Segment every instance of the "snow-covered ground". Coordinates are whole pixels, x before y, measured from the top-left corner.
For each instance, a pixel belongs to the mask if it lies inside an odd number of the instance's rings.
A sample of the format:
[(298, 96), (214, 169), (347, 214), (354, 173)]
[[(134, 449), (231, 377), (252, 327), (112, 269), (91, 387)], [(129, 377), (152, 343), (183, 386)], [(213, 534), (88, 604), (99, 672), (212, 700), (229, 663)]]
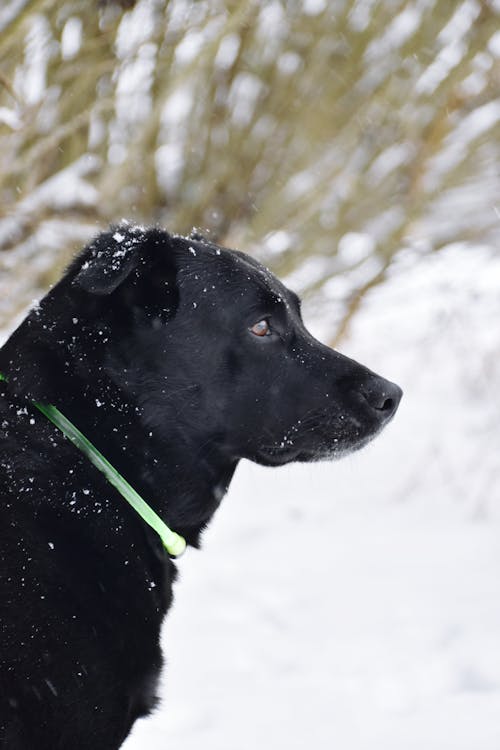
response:
[(124, 748), (131, 750), (177, 747), (186, 750), (278, 750), (332, 750), (500, 750), (500, 348), (500, 261), (486, 249), (453, 247), (416, 265), (408, 258), (385, 286), (375, 290), (357, 319), (344, 350), (405, 387), (405, 396), (395, 421), (370, 448), (341, 462), (271, 469), (242, 464), (200, 552), (189, 551), (180, 563), (175, 605), (168, 618), (163, 637), (167, 660), (161, 708), (154, 717), (139, 722)]

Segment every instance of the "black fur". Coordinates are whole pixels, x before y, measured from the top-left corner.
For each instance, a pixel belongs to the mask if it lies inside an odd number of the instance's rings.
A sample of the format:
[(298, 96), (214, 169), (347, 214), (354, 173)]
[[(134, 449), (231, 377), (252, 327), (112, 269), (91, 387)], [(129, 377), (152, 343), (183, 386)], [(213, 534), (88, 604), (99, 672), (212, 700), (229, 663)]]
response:
[[(336, 457), (365, 445), (394, 414), (402, 394), (399, 388), (315, 340), (302, 325), (298, 299), (261, 265), (244, 254), (218, 247), (197, 234), (189, 239), (127, 225), (102, 234), (77, 257), (63, 278), (30, 314), (0, 351), (0, 371), (8, 375), (9, 383), (0, 383), (0, 566), (1, 588), (0, 693), (0, 747), (10, 750), (113, 750), (122, 744), (136, 718), (152, 710), (162, 659), (159, 643), (161, 622), (171, 603), (175, 568), (157, 537), (81, 453), (30, 404), (32, 399), (53, 403), (86, 434), (167, 523), (194, 546), (221, 501), (241, 457), (269, 465)], [(250, 329), (262, 319), (269, 320), (271, 335), (257, 336)]]

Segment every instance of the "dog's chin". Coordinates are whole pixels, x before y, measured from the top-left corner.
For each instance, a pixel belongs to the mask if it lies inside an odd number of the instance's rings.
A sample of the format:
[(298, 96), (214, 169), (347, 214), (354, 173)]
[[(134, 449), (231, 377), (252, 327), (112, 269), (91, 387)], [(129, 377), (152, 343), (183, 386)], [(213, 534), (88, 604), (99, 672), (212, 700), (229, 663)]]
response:
[(272, 467), (283, 466), (295, 462), (303, 463), (339, 460), (351, 454), (360, 450), (370, 443), (379, 433), (382, 429), (376, 429), (361, 436), (357, 434), (347, 438), (326, 438), (316, 445), (311, 446), (289, 445), (268, 449), (260, 449), (254, 456), (248, 456), (252, 461), (261, 465)]

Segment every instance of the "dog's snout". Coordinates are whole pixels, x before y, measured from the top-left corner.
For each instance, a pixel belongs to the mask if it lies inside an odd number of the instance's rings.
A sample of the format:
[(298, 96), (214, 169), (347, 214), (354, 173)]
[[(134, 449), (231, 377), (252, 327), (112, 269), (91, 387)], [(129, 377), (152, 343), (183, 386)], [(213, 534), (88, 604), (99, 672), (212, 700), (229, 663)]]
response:
[(375, 412), (379, 418), (384, 421), (392, 417), (395, 413), (398, 407), (403, 393), (401, 388), (395, 384), (382, 378), (377, 377), (365, 384), (360, 390), (363, 398), (373, 412)]

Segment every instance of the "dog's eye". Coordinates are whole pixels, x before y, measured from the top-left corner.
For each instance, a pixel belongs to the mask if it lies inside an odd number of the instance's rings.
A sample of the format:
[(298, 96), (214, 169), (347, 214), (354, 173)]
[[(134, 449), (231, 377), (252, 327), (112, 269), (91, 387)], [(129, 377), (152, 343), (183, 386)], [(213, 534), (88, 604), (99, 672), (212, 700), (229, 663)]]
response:
[(261, 337), (267, 336), (271, 335), (271, 328), (268, 321), (266, 319), (262, 319), (252, 326), (249, 330), (255, 335)]

